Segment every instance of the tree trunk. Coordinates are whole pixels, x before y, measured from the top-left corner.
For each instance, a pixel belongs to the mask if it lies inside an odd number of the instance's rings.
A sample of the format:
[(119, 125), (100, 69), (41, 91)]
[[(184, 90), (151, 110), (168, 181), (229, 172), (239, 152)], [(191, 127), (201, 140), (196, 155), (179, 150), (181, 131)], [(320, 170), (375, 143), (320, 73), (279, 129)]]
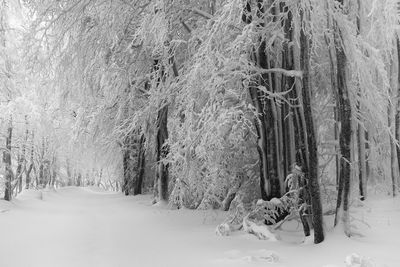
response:
[(145, 169), (145, 150), (144, 145), (145, 141), (145, 137), (143, 134), (140, 139), (140, 141), (138, 145), (138, 149), (137, 168), (137, 176), (135, 180), (134, 193), (133, 191), (134, 196), (142, 193), (142, 186), (144, 177)]
[(79, 186), (83, 186), (82, 181), (82, 176), (80, 172), (78, 174), (76, 186), (81, 187)]
[(257, 144), (257, 150), (259, 155), (260, 163), (259, 162), (260, 168), (260, 184), (261, 196), (263, 200), (267, 200), (270, 195), (270, 186), (268, 178), (268, 170), (267, 149), (268, 151), (267, 143), (266, 126), (263, 112), (259, 97), (259, 91), (256, 83), (249, 85), (249, 93), (254, 106), (255, 106), (257, 114), (254, 120), (254, 124), (256, 129), (258, 139)]
[[(359, 122), (357, 126), (357, 144), (358, 148), (359, 182), (359, 188), (360, 200), (365, 200), (366, 196), (366, 163), (365, 140), (365, 131), (361, 122)], [(358, 15), (356, 20), (357, 28), (357, 35), (360, 35), (362, 33), (361, 30), (362, 20), (364, 15), (362, 9), (362, 5), (361, 0), (357, 0), (358, 11)], [(358, 114), (362, 114), (362, 108), (358, 100), (357, 107)], [(361, 88), (359, 88), (359, 96), (361, 96)], [(359, 121), (363, 118), (360, 116)]]
[[(283, 79), (281, 92), (283, 92), (293, 88), (289, 94), (289, 99), (292, 103), (292, 106), (288, 106), (287, 108), (289, 112), (285, 111), (283, 115), (287, 119), (286, 135), (282, 143), (287, 147), (286, 172), (285, 177), (298, 166), (301, 167), (302, 171), (307, 171), (305, 156), (308, 157), (305, 147), (305, 138), (306, 130), (298, 120), (294, 124), (294, 118), (300, 118), (301, 111), (300, 107), (303, 103), (299, 102), (302, 98), (300, 94), (297, 94), (302, 92), (303, 86), (300, 82), (296, 82), (295, 78), (293, 77), (284, 76)], [(295, 38), (295, 30), (292, 26), (293, 20), (292, 12), (287, 10), (288, 8), (285, 3), (281, 3), (281, 12), (287, 12), (287, 18), (284, 25), (285, 35), (287, 42), (284, 43), (282, 57), (282, 68), (288, 70), (294, 70), (297, 65), (297, 70), (303, 69), (303, 63), (298, 59), (296, 65), (294, 59), (296, 52), (296, 56), (300, 57), (300, 47), (289, 47)], [(305, 188), (299, 192), (300, 201), (299, 206), (304, 203), (308, 206), (311, 206), (311, 199), (308, 190), (308, 185), (306, 183), (300, 186), (305, 187)], [(299, 213), (303, 225), (303, 229), (305, 236), (310, 236), (310, 226), (306, 217), (307, 215), (308, 209), (302, 209)], [(308, 43), (306, 49), (304, 52), (308, 52)], [(298, 152), (298, 159), (296, 159), (296, 152)]]
[(25, 189), (29, 189), (30, 187), (31, 180), (30, 175), (33, 168), (33, 162), (31, 162), (31, 163), (26, 171), (26, 182)]
[(23, 171), (24, 157), (21, 151), (17, 158), (17, 164), (16, 175), (15, 179), (17, 180), (16, 189), (16, 193), (20, 193), (22, 190), (22, 175)]
[(45, 165), (44, 167), (45, 161), (45, 150), (46, 148), (45, 143), (45, 139), (46, 138), (42, 137), (42, 142), (40, 158), (39, 173), (39, 180), (37, 186), (41, 186), (44, 187), (46, 183), (45, 170)]
[(38, 185), (43, 186), (44, 184), (44, 179), (45, 181), (44, 174), (44, 166), (42, 162), (41, 162), (39, 166), (39, 184), (36, 186), (40, 186)]
[(164, 106), (159, 110), (157, 120), (157, 126), (156, 149), (156, 158), (158, 166), (157, 167), (158, 185), (159, 199), (164, 201), (168, 201), (168, 188), (169, 176), (168, 167), (169, 169), (168, 163), (163, 162), (169, 152), (169, 148), (165, 144), (165, 142), (168, 138), (167, 122), (168, 116), (168, 106)]
[(12, 118), (10, 118), (7, 132), (6, 141), (6, 149), (4, 152), (3, 157), (3, 161), (5, 164), (5, 185), (4, 200), (9, 201), (11, 201), (12, 197), (12, 176), (13, 178), (12, 172), (11, 151), (11, 144), (13, 127), (12, 124)]
[[(312, 216), (313, 220), (314, 234), (314, 243), (318, 244), (324, 240), (323, 222), (322, 213), (322, 208), (320, 196), (320, 191), (318, 179), (318, 160), (317, 145), (312, 111), (311, 102), (311, 89), (310, 56), (310, 40), (302, 28), (300, 31), (301, 69), (303, 73), (302, 86), (302, 102), (304, 113), (307, 138), (308, 150), (309, 156), (307, 173), (305, 172), (306, 178), (308, 175), (309, 183), (309, 188), (311, 199)], [(301, 10), (301, 18), (302, 22), (308, 19), (308, 14), (305, 15)]]
[(395, 139), (396, 131), (396, 127), (395, 123), (396, 119), (397, 101), (395, 101), (397, 92), (399, 87), (399, 79), (398, 75), (399, 71), (397, 49), (397, 39), (395, 42), (396, 47), (393, 51), (393, 57), (390, 61), (390, 84), (389, 93), (390, 99), (388, 102), (388, 126), (390, 130), (389, 138), (390, 142), (391, 162), (391, 170), (392, 188), (392, 192), (393, 196), (397, 196), (397, 188), (396, 165), (396, 161), (397, 153)]
[[(26, 146), (28, 140), (29, 132), (28, 127), (26, 130), (24, 142), (22, 145), (22, 150), (20, 156), (19, 154), (18, 163), (16, 174), (16, 178), (18, 179), (18, 193), (21, 193), (22, 191), (22, 176), (24, 168), (26, 164), (25, 156)], [(26, 120), (26, 125), (28, 124), (27, 122), (27, 118), (25, 118)]]
[[(397, 67), (398, 65), (397, 72), (398, 70), (397, 77), (397, 101), (395, 101), (396, 105), (395, 114), (395, 137), (398, 142), (400, 142), (400, 41), (398, 37), (396, 35), (396, 40), (397, 60)], [(400, 146), (396, 146), (396, 150), (398, 166), (398, 170), (400, 171)]]
[[(337, 98), (338, 112), (341, 125), (341, 130), (339, 134), (339, 143), (341, 156), (340, 165), (340, 171), (338, 192), (335, 221), (336, 226), (341, 218), (343, 221), (346, 235), (350, 236), (349, 229), (349, 216), (348, 212), (349, 206), (350, 182), (351, 171), (350, 167), (351, 157), (351, 138), (352, 134), (351, 119), (351, 108), (346, 74), (347, 62), (346, 54), (342, 45), (342, 38), (340, 30), (336, 23), (335, 32), (335, 45), (337, 61)], [(341, 6), (343, 9), (343, 0), (336, 0)], [(343, 216), (343, 218), (339, 217)]]
[(366, 196), (366, 174), (367, 174), (366, 169), (366, 165), (365, 138), (365, 131), (359, 123), (357, 130), (357, 137), (358, 153), (359, 173), (359, 186), (360, 200), (365, 200)]
[[(167, 127), (168, 121), (168, 104), (161, 102), (161, 106), (158, 112), (157, 119), (156, 150), (156, 160), (157, 162), (156, 177), (155, 181), (158, 182), (158, 196), (159, 200), (164, 201), (168, 201), (169, 193), (168, 185), (169, 181), (169, 164), (165, 162), (165, 160), (169, 152), (169, 148), (166, 142), (168, 138), (168, 131)], [(158, 74), (156, 86), (159, 87), (160, 83), (164, 83), (170, 74), (170, 71), (164, 72), (165, 68), (157, 59), (154, 62), (153, 70)], [(177, 78), (179, 74), (172, 49), (169, 45), (170, 45), (170, 40), (168, 40), (164, 43), (169, 47), (166, 47), (168, 59), (168, 67), (172, 69), (173, 78)]]
[(70, 161), (68, 157), (66, 160), (66, 168), (68, 181), (67, 185), (70, 186), (74, 185), (73, 184), (73, 179), (71, 171)]
[[(339, 124), (339, 118), (337, 106), (338, 106), (337, 100), (336, 99), (334, 110), (334, 134), (335, 142), (338, 142), (339, 144), (339, 131), (340, 133)], [(338, 152), (338, 148), (336, 144), (335, 145), (335, 154), (336, 176), (336, 189), (337, 191), (339, 187), (340, 167), (340, 152)], [(336, 92), (337, 90), (337, 86), (336, 86), (334, 87), (333, 87)], [(338, 97), (336, 96), (335, 96), (336, 98)]]
[(49, 171), (51, 172), (50, 177), (51, 175), (51, 179), (50, 186), (53, 188), (55, 188), (55, 184), (57, 177), (57, 165), (56, 167), (57, 160), (56, 156), (53, 156), (53, 158), (50, 170)]
[(130, 156), (131, 158), (130, 144), (129, 146), (130, 141), (130, 137), (128, 135), (125, 140), (124, 144), (123, 153), (123, 184), (121, 188), (123, 193), (126, 195), (129, 195), (130, 187), (131, 181), (130, 183), (131, 177), (131, 162)]
[[(287, 177), (296, 161), (296, 147), (294, 123), (294, 108), (287, 103), (282, 103), (282, 114), (281, 119), (283, 127), (283, 133), (282, 142), (284, 154), (284, 177)], [(288, 8), (285, 3), (281, 3), (281, 12), (287, 12), (287, 19), (284, 20), (284, 29), (286, 41), (283, 43), (282, 62), (281, 64), (283, 69), (290, 70), (294, 70), (293, 49), (290, 45), (293, 41), (294, 37), (294, 33), (292, 25), (293, 21), (292, 12), (287, 10)], [(295, 87), (295, 78), (293, 77), (282, 75), (281, 92), (290, 91), (286, 99), (291, 102), (293, 102), (293, 106), (297, 105), (296, 90), (292, 89)], [(283, 195), (286, 191), (285, 184), (281, 190)]]
[[(32, 131), (31, 138), (31, 149), (30, 160), (30, 164), (27, 170), (26, 171), (26, 189), (29, 189), (31, 181), (30, 175), (32, 170), (34, 166), (34, 134)], [(66, 170), (69, 171), (69, 169)]]
[[(269, 73), (267, 74), (261, 74), (259, 77), (253, 78), (249, 85), (249, 95), (256, 109), (255, 127), (258, 135), (257, 149), (259, 154), (260, 162), (260, 182), (261, 196), (263, 200), (269, 200), (275, 197), (281, 197), (283, 190), (283, 172), (279, 169), (282, 150), (279, 145), (279, 135), (278, 124), (280, 119), (275, 104), (275, 99), (270, 99), (257, 87), (262, 86), (274, 92), (276, 91), (276, 86), (277, 80), (274, 74)], [(272, 67), (266, 51), (266, 41), (260, 38), (259, 43), (253, 50), (251, 54), (251, 58), (257, 66), (264, 69), (268, 69)], [(243, 22), (247, 23), (251, 23), (251, 5), (247, 2), (242, 15)], [(261, 18), (264, 14), (263, 1), (257, 0), (257, 16)], [(260, 23), (259, 27), (265, 27), (264, 23)]]

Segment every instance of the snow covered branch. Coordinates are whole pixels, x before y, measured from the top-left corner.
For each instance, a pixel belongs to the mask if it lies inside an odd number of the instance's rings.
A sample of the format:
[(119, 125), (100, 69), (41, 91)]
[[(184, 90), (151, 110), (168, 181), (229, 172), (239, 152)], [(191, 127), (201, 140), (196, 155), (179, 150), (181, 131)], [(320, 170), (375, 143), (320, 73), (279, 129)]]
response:
[(302, 78), (303, 74), (302, 71), (292, 70), (286, 70), (281, 68), (277, 68), (265, 69), (257, 68), (255, 72), (257, 72), (257, 74), (262, 74), (275, 73), (279, 73), (289, 77), (293, 77)]

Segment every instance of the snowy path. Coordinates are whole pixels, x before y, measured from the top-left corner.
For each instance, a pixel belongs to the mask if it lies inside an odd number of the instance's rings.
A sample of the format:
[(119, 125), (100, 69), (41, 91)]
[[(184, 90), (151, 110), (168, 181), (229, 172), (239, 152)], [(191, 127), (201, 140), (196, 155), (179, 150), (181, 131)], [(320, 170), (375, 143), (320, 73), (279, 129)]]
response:
[[(385, 243), (383, 237), (378, 239), (379, 245), (363, 241), (349, 240), (339, 235), (334, 235), (322, 245), (297, 245), (280, 242), (261, 241), (250, 235), (238, 233), (230, 237), (219, 237), (214, 234), (215, 227), (223, 217), (221, 213), (183, 210), (176, 211), (150, 206), (149, 196), (133, 197), (125, 197), (120, 194), (95, 192), (90, 189), (78, 188), (66, 188), (53, 192), (43, 192), (42, 200), (39, 192), (26, 192), (11, 204), (0, 201), (0, 231), (0, 267), (29, 267), (66, 266), (71, 267), (108, 266), (112, 267), (123, 266), (174, 266), (267, 266), (306, 266), (310, 267), (337, 266), (344, 266), (344, 257), (354, 252), (374, 258), (378, 257), (379, 266), (400, 267), (400, 259), (394, 251), (398, 249), (400, 236), (396, 236)], [(272, 250), (280, 259), (276, 262), (270, 263)], [(400, 229), (400, 219), (390, 222)]]

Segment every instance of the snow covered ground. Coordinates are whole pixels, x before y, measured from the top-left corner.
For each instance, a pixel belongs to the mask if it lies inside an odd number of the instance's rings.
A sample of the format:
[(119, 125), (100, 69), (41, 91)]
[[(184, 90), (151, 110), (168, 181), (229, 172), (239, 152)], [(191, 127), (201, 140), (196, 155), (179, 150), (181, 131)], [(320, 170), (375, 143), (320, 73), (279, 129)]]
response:
[(345, 266), (360, 267), (400, 267), (400, 199), (374, 200), (358, 210), (354, 223), (365, 236), (348, 239), (341, 232), (329, 230), (329, 224), (326, 242), (316, 245), (310, 243), (298, 244), (283, 242), (262, 241), (251, 235), (239, 232), (224, 238), (215, 234), (215, 227), (224, 219), (225, 213), (213, 211), (172, 210), (151, 206), (150, 196), (126, 197), (120, 194), (103, 192), (95, 188), (81, 188), (69, 187), (54, 191), (26, 191), (10, 204), (0, 200), (0, 267), (7, 267), (48, 267), (131, 266), (181, 267), (202, 266), (254, 266), (339, 267)]

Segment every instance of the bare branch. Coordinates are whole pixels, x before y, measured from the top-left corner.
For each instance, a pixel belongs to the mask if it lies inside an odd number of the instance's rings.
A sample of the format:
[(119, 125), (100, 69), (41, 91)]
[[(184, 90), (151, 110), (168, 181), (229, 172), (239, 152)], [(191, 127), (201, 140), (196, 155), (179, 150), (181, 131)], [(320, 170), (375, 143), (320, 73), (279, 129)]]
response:
[(196, 14), (206, 19), (213, 19), (213, 16), (210, 14), (204, 11), (197, 8), (192, 8), (189, 10)]
[(190, 34), (192, 33), (192, 29), (181, 19), (180, 20), (181, 24), (182, 24), (186, 31)]
[(265, 74), (270, 73), (280, 73), (284, 75), (289, 77), (293, 77), (302, 78), (303, 74), (302, 71), (292, 70), (287, 70), (279, 68), (263, 69), (259, 68), (258, 67), (256, 71), (259, 73)]

